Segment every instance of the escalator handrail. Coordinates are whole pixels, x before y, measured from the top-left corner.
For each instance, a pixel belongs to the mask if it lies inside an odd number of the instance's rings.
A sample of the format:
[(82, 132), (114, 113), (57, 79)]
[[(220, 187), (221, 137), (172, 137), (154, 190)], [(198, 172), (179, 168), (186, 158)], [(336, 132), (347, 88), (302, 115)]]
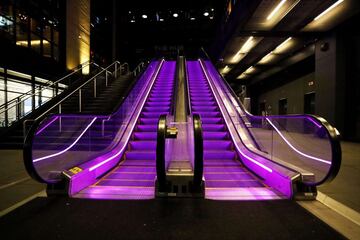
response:
[(179, 69), (180, 65), (179, 62), (180, 57), (178, 55), (176, 62), (176, 67), (175, 76), (176, 80), (174, 85), (173, 88), (172, 93), (173, 91), (172, 99), (172, 103), (173, 103), (170, 107), (170, 112), (172, 116), (175, 116), (176, 114), (177, 96), (178, 91), (177, 91), (179, 84), (179, 75), (180, 77)]
[(159, 190), (161, 192), (165, 192), (166, 190), (166, 182), (167, 184), (166, 175), (166, 164), (165, 160), (166, 148), (165, 144), (166, 138), (167, 129), (166, 120), (167, 115), (165, 114), (161, 114), (157, 125), (157, 133), (156, 154), (156, 173)]
[(190, 97), (190, 93), (188, 81), (188, 68), (185, 66), (187, 66), (186, 61), (186, 59), (184, 59), (184, 65), (185, 81), (184, 79), (186, 86), (186, 93), (187, 109), (187, 114), (190, 115), (191, 115), (192, 111)]
[[(47, 115), (47, 117), (43, 119), (38, 118), (33, 120), (33, 124), (32, 124), (30, 129), (24, 140), (23, 156), (25, 168), (31, 177), (39, 182), (44, 183), (50, 183), (46, 181), (45, 181), (37, 172), (33, 163), (32, 154), (33, 139), (40, 125), (48, 119), (48, 118), (53, 117), (58, 115), (61, 116), (65, 116), (70, 115), (74, 116), (79, 115), (84, 117), (85, 116), (92, 116), (92, 114), (87, 113), (85, 114), (51, 114)], [(137, 82), (141, 79), (142, 75), (143, 74), (138, 74), (133, 84), (131, 84), (125, 93), (125, 97), (121, 99), (121, 104), (119, 104), (117, 109), (118, 109), (127, 98), (135, 84)], [(114, 112), (109, 115), (97, 115), (98, 118), (109, 119), (113, 116), (117, 110), (114, 110)], [(160, 60), (157, 69), (160, 65), (161, 67), (161, 61)]]
[[(325, 128), (329, 137), (331, 147), (332, 151), (332, 162), (329, 170), (326, 176), (320, 181), (313, 184), (307, 183), (307, 185), (320, 185), (330, 181), (335, 178), (338, 173), (340, 169), (341, 163), (341, 149), (339, 135), (334, 127), (324, 119), (320, 117), (315, 115), (305, 114), (296, 114), (282, 115), (260, 116), (253, 115), (248, 112), (231, 87), (228, 83), (222, 76), (214, 66), (214, 69), (222, 81), (220, 82), (224, 84), (230, 92), (233, 98), (235, 99), (239, 106), (245, 113), (248, 117), (253, 118), (263, 119), (265, 120), (273, 118), (299, 118), (299, 117), (311, 119)], [(240, 112), (236, 111), (241, 120), (242, 118)]]
[(199, 114), (193, 114), (193, 121), (194, 141), (194, 175), (193, 182), (195, 187), (200, 187), (200, 186), (202, 182), (203, 174), (203, 137), (202, 124), (201, 119)]

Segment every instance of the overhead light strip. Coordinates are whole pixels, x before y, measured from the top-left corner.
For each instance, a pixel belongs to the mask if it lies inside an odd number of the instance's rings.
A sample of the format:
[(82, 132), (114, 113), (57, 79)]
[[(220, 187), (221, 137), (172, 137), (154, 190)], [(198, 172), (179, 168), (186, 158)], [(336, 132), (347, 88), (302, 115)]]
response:
[(288, 38), (283, 42), (275, 48), (275, 50), (279, 50), (280, 49), (288, 42), (293, 38), (291, 37)]
[(240, 53), (244, 53), (249, 51), (250, 50), (252, 46), (252, 42), (254, 37), (252, 36), (250, 36), (244, 44), (236, 54), (234, 55), (233, 59), (237, 58)]
[(270, 20), (276, 13), (277, 15), (277, 13), (282, 6), (284, 5), (287, 0), (282, 0), (273, 10), (269, 15), (268, 14), (267, 20)]
[(338, 6), (338, 5), (344, 1), (345, 0), (340, 0), (336, 2), (328, 8), (323, 12), (317, 16), (314, 20), (315, 21), (319, 19), (323, 16), (327, 14), (329, 12), (334, 8)]

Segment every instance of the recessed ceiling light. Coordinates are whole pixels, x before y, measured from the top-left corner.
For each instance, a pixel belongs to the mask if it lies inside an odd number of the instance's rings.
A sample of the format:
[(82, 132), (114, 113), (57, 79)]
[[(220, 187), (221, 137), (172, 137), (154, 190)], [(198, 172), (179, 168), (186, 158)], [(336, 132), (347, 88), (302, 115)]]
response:
[(165, 20), (162, 18), (160, 18), (159, 21), (163, 22)]
[(143, 19), (147, 19), (149, 17), (147, 15), (143, 14), (142, 17)]
[(174, 13), (173, 16), (173, 17), (177, 18), (179, 16), (178, 13)]
[(190, 20), (192, 20), (192, 21), (196, 19), (193, 17), (191, 17)]
[(316, 21), (317, 20), (328, 13), (329, 12), (334, 8), (344, 1), (345, 0), (339, 0), (336, 2), (320, 14), (314, 19)]
[(250, 50), (253, 46), (253, 41), (254, 37), (252, 36), (250, 36), (247, 40), (242, 46), (238, 52), (234, 55), (233, 60), (237, 58), (241, 53), (246, 53), (250, 51)]
[(275, 14), (276, 16), (276, 14), (284, 4), (285, 4), (286, 0), (282, 0), (273, 10), (269, 15), (268, 14), (267, 20), (270, 20)]
[(207, 17), (208, 15), (209, 17), (209, 12), (204, 12), (204, 14), (203, 15)]
[(135, 23), (135, 20), (132, 20), (129, 22), (134, 23)]
[(212, 16), (210, 17), (209, 18), (209, 19), (213, 19), (215, 17)]

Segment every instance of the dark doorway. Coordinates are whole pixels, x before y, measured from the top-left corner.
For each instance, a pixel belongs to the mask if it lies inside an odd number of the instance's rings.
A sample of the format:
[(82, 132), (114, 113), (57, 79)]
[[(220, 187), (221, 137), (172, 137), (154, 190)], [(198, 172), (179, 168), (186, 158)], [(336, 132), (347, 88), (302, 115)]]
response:
[(285, 98), (281, 99), (279, 101), (279, 114), (282, 115), (286, 115), (287, 113), (287, 99)]
[(315, 114), (315, 92), (311, 92), (304, 95), (304, 113), (307, 114)]
[(266, 109), (265, 108), (266, 102), (261, 102), (259, 105), (259, 115), (263, 115), (263, 112), (264, 114)]

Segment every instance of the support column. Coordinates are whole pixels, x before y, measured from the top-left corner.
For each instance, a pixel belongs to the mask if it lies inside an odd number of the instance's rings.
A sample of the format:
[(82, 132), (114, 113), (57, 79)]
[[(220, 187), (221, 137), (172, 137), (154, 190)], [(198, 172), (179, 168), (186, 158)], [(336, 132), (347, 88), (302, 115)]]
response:
[(316, 102), (315, 109), (316, 114), (323, 117), (339, 130), (342, 134), (344, 130), (345, 97), (345, 66), (344, 68), (345, 61), (342, 40), (340, 36), (335, 33), (321, 39), (316, 43), (315, 52), (315, 87), (316, 91), (315, 102)]
[[(72, 69), (85, 62), (90, 60), (90, 0), (67, 0), (66, 9), (66, 65), (67, 69)], [(83, 69), (83, 74), (88, 74), (90, 69), (87, 67)]]

